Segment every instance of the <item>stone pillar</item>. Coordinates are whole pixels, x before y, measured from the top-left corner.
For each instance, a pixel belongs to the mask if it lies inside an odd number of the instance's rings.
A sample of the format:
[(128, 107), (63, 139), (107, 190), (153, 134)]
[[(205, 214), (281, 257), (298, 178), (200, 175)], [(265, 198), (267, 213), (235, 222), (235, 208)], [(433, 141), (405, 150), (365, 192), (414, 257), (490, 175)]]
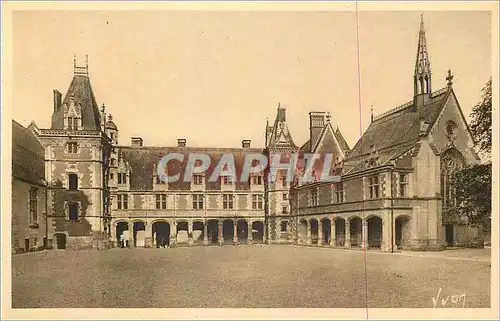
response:
[(193, 239), (192, 235), (193, 231), (193, 223), (192, 221), (188, 221), (188, 245), (191, 246), (193, 245)]
[(171, 227), (170, 236), (170, 245), (171, 247), (175, 247), (177, 242), (177, 222), (174, 221), (170, 226)]
[(367, 220), (363, 220), (362, 223), (362, 239), (361, 248), (365, 249), (369, 247), (368, 238), (368, 222)]
[(345, 221), (345, 246), (346, 248), (350, 248), (351, 247), (350, 240), (350, 222), (347, 218)]
[(335, 247), (336, 245), (336, 229), (335, 222), (332, 218), (331, 222), (330, 235), (330, 245), (331, 247)]
[(248, 244), (252, 244), (253, 242), (253, 236), (252, 227), (252, 223), (250, 220), (247, 224), (247, 242)]
[(205, 222), (204, 226), (203, 235), (203, 245), (206, 246), (208, 245), (208, 222)]
[(223, 225), (222, 221), (219, 221), (218, 224), (218, 237), (219, 245), (223, 245), (224, 241), (223, 236)]
[(238, 244), (237, 226), (237, 222), (236, 219), (233, 223), (233, 244), (236, 245)]
[(145, 247), (148, 248), (149, 248), (153, 247), (152, 232), (152, 226), (150, 223), (146, 222), (145, 223)]
[(310, 246), (312, 244), (311, 233), (311, 225), (309, 221), (305, 221), (307, 222), (306, 229), (307, 232), (306, 233), (307, 237), (306, 242), (306, 244)]
[(318, 220), (318, 246), (322, 246), (324, 242), (323, 239), (323, 226), (321, 220)]

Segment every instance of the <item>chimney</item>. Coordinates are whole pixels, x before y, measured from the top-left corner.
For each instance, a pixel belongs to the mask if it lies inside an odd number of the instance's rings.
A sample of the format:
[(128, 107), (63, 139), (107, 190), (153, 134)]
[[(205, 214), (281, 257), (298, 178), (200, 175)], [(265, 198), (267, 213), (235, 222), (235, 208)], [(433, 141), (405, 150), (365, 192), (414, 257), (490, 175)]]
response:
[(57, 90), (53, 90), (53, 96), (54, 102), (53, 100), (54, 106), (54, 112), (56, 112), (60, 109), (62, 101), (62, 94)]
[(131, 146), (134, 147), (142, 147), (143, 145), (143, 139), (140, 137), (132, 137), (131, 140)]
[(186, 139), (182, 138), (178, 139), (177, 140), (177, 147), (186, 147)]
[(310, 119), (310, 148), (311, 152), (316, 143), (319, 138), (319, 136), (325, 125), (325, 119), (326, 113), (324, 112), (311, 112), (309, 113)]
[(242, 148), (250, 148), (251, 144), (251, 140), (242, 140)]

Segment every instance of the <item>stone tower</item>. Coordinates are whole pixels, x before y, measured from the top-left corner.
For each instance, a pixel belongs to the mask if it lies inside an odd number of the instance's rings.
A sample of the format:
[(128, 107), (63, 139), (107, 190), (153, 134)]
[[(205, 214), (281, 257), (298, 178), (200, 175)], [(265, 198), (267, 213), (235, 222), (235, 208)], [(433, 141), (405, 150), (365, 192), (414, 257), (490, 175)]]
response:
[[(269, 165), (265, 175), (265, 219), (267, 241), (271, 243), (292, 242), (292, 238), (284, 238), (282, 234), (284, 232), (292, 236), (293, 222), (289, 200), (290, 188), (295, 171), (295, 166), (293, 158), (297, 156), (298, 147), (295, 144), (291, 136), (286, 120), (286, 108), (282, 107), (278, 105), (276, 117), (273, 125), (266, 124), (266, 134), (264, 154), (268, 157)], [(269, 170), (272, 162), (280, 162), (279, 169), (273, 172)], [(286, 222), (290, 222), (289, 226), (280, 226)], [(281, 158), (273, 161), (277, 157)], [(290, 168), (290, 171), (286, 168)]]
[(73, 78), (63, 100), (61, 92), (54, 90), (54, 106), (51, 129), (34, 129), (45, 146), (45, 154), (46, 178), (49, 184), (48, 198), (49, 202), (48, 211), (49, 221), (48, 236), (55, 248), (103, 248), (107, 243), (106, 239), (109, 191), (108, 187), (110, 154), (112, 149), (112, 140), (106, 133), (106, 117), (104, 109), (100, 113), (91, 85), (88, 70), (88, 59), (85, 66), (77, 66), (75, 58)]

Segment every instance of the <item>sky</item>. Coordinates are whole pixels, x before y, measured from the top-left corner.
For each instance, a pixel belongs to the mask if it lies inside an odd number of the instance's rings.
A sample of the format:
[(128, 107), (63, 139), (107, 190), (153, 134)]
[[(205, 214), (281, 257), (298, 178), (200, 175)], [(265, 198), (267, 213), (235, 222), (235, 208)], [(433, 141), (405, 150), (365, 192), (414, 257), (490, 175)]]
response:
[(76, 54), (78, 65), (84, 65), (87, 54), (91, 82), (98, 104), (104, 104), (118, 127), (120, 145), (129, 145), (131, 136), (142, 137), (146, 146), (175, 146), (178, 138), (186, 138), (188, 146), (209, 147), (239, 147), (243, 139), (252, 139), (252, 147), (264, 147), (266, 118), (273, 123), (278, 103), (286, 109), (288, 125), (295, 143), (300, 146), (309, 138), (309, 111), (330, 111), (332, 124), (339, 127), (351, 148), (369, 124), (372, 105), (375, 116), (411, 100), (413, 96), (413, 76), (420, 18), (423, 13), (433, 78), (432, 83), (434, 92), (445, 86), (447, 69), (451, 69), (454, 76), (454, 88), (466, 118), (481, 97), (481, 89), (491, 76), (491, 18), (489, 12), (479, 11), (359, 12), (359, 74), (358, 67), (356, 12), (311, 11), (20, 11), (13, 14), (13, 119), (26, 126), (33, 120), (40, 128), (49, 128), (53, 105), (53, 90), (57, 89), (65, 94), (73, 76), (73, 58)]

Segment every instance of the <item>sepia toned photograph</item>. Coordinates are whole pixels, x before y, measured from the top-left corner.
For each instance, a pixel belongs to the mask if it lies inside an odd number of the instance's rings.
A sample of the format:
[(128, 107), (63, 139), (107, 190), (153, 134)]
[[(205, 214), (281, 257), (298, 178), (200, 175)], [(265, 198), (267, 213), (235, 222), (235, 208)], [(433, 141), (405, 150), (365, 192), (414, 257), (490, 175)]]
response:
[[(497, 190), (498, 4), (483, 1), (457, 11), (452, 2), (446, 8), (423, 4), (413, 9), (387, 3), (378, 9), (364, 2), (328, 3), (321, 7), (280, 4), (245, 7), (237, 2), (218, 8), (200, 4), (141, 8), (123, 3), (107, 8), (96, 4), (92, 9), (66, 3), (59, 8), (41, 4), (10, 9), (8, 42), (3, 38), (4, 63), (9, 63), (8, 76), (2, 73), (2, 209), (2, 295), (10, 300), (1, 307), (22, 318), (55, 318), (44, 309), (63, 309), (70, 318), (91, 318), (84, 311), (74, 315), (71, 309), (144, 309), (187, 309), (203, 320), (205, 309), (249, 309), (268, 309), (301, 309), (301, 315), (285, 310), (279, 317), (312, 319), (307, 309), (349, 309), (355, 317), (369, 319), (377, 309), (393, 309), (411, 319), (404, 309), (459, 311), (479, 309), (491, 316), (497, 314), (498, 224)], [(180, 318), (184, 315), (162, 312), (160, 318)], [(323, 318), (336, 318), (333, 312)]]

